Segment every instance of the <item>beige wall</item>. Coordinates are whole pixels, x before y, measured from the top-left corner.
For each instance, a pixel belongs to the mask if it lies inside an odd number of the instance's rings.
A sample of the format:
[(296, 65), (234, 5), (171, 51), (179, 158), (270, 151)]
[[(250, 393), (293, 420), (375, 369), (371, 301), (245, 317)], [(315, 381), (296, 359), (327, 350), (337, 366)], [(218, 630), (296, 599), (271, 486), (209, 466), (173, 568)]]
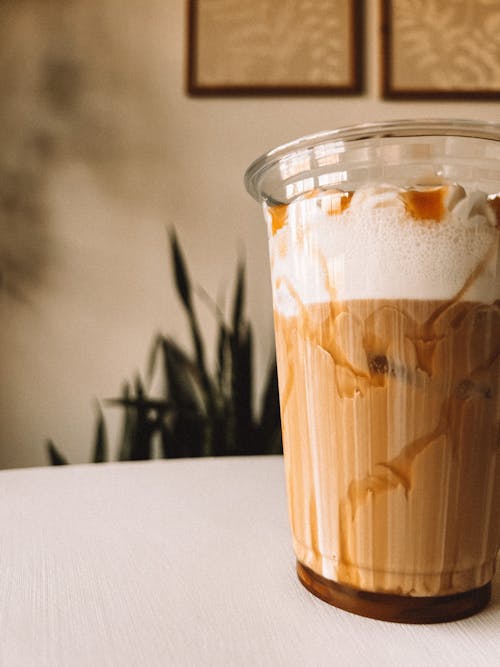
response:
[[(44, 464), (43, 440), (51, 436), (73, 462), (86, 461), (92, 440), (94, 399), (118, 394), (122, 381), (143, 370), (152, 335), (160, 329), (182, 338), (187, 331), (172, 288), (166, 250), (166, 226), (175, 224), (196, 280), (214, 295), (233, 277), (237, 249), (245, 247), (250, 285), (248, 313), (256, 328), (259, 370), (271, 355), (272, 324), (266, 241), (259, 208), (244, 191), (241, 178), (248, 163), (268, 148), (306, 133), (369, 120), (416, 116), (447, 116), (499, 120), (498, 103), (383, 102), (378, 95), (378, 40), (375, 2), (368, 2), (367, 92), (363, 97), (323, 98), (190, 99), (183, 93), (185, 14), (182, 0), (136, 0), (89, 3), (84, 0), (50, 3), (51, 9), (36, 0), (5, 1), (0, 9), (0, 93), (2, 98), (0, 152), (3, 173), (37, 175), (27, 188), (39, 214), (33, 222), (16, 232), (6, 216), (0, 222), (0, 250), (5, 256), (17, 253), (20, 270), (11, 262), (10, 275), (22, 288), (23, 302), (2, 290), (0, 305), (0, 406), (1, 414), (0, 467)], [(66, 82), (59, 97), (50, 93), (50, 77), (60, 74)], [(118, 412), (107, 409), (112, 439), (116, 434)], [(22, 269), (23, 259), (37, 270)], [(210, 333), (210, 316), (203, 317)]]

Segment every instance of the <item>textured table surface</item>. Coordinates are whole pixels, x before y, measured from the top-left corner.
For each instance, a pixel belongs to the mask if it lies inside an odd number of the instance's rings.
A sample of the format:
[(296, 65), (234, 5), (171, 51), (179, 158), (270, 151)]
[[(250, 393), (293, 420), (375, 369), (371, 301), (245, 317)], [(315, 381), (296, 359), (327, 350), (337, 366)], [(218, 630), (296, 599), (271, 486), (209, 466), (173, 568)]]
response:
[(88, 666), (239, 665), (277, 666), (314, 665), (451, 666), (500, 665), (500, 576), (496, 577), (491, 605), (475, 617), (453, 623), (427, 626), (389, 624), (359, 617), (333, 608), (311, 596), (296, 580), (286, 509), (282, 458), (278, 457), (252, 457), (109, 464), (0, 471), (0, 667)]

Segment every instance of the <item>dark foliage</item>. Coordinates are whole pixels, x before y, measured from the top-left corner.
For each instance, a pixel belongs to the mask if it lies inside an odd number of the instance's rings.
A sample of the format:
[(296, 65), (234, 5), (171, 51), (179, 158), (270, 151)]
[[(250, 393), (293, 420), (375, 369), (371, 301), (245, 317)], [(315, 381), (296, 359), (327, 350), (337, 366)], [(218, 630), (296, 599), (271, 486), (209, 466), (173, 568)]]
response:
[[(162, 397), (149, 397), (142, 380), (138, 377), (134, 384), (126, 383), (119, 398), (107, 399), (106, 404), (122, 407), (123, 419), (118, 456), (119, 460), (146, 460), (157, 456), (168, 458), (233, 455), (278, 454), (282, 453), (277, 374), (275, 361), (270, 365), (259, 411), (253, 409), (253, 339), (251, 325), (244, 317), (245, 289), (245, 273), (243, 264), (238, 265), (230, 322), (226, 322), (219, 310), (215, 309), (218, 327), (216, 339), (216, 366), (213, 374), (208, 370), (204, 344), (194, 304), (192, 283), (176, 235), (172, 231), (169, 241), (176, 288), (188, 320), (193, 350), (191, 355), (177, 345), (169, 336), (158, 335), (152, 345), (147, 374), (150, 379), (159, 371), (163, 382)], [(107, 460), (107, 440), (104, 416), (99, 407), (96, 425), (92, 461), (97, 463)], [(68, 463), (49, 440), (47, 450), (51, 464), (58, 465)]]

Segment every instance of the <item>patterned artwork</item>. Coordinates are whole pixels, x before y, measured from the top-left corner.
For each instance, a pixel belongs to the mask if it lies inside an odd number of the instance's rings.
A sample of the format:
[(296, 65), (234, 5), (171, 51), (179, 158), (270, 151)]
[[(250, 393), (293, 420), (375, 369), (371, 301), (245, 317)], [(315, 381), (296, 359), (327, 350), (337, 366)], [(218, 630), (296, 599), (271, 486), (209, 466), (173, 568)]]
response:
[(384, 96), (389, 97), (489, 97), (500, 97), (500, 0), (383, 0), (384, 77)]
[(360, 29), (360, 2), (349, 0), (211, 0), (191, 0), (190, 5), (189, 55), (189, 93), (196, 94), (271, 92), (354, 92), (360, 90), (360, 67), (362, 35)]

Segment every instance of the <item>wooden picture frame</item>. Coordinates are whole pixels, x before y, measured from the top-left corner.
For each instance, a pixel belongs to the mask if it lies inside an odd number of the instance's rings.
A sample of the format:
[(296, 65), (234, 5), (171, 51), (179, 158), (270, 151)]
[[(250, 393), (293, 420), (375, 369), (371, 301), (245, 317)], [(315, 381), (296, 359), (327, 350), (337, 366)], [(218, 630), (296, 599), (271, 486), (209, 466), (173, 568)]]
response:
[[(187, 93), (194, 96), (267, 95), (320, 95), (361, 94), (363, 85), (362, 72), (364, 34), (363, 15), (363, 0), (296, 0), (292, 3), (278, 0), (188, 0), (187, 79)], [(318, 6), (311, 12), (311, 3)]]
[(382, 96), (387, 99), (413, 99), (488, 100), (500, 99), (500, 43), (497, 38), (500, 27), (500, 3), (479, 3), (472, 0), (456, 0), (452, 3), (441, 0), (428, 0), (424, 3), (411, 0), (381, 0)]

